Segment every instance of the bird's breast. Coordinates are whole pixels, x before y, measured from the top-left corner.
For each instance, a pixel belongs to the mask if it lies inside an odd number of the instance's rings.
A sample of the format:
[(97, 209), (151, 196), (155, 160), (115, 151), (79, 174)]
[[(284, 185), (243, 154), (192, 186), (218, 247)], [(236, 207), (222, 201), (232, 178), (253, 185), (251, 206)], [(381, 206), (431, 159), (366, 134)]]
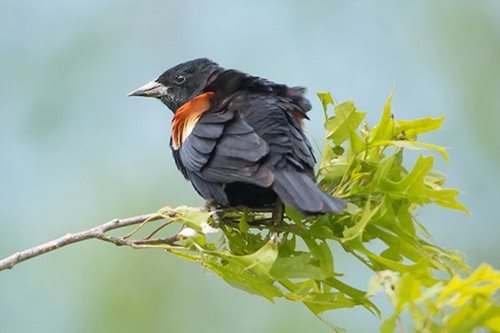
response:
[(178, 108), (172, 120), (172, 148), (177, 151), (190, 134), (201, 116), (210, 109), (211, 101), (214, 94), (213, 92), (207, 92), (195, 97)]

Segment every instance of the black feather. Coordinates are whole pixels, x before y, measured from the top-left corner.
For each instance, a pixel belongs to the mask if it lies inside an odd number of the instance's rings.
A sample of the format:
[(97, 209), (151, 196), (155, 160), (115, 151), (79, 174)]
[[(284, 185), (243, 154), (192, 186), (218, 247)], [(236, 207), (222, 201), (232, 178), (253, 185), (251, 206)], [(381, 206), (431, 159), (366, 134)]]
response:
[(346, 205), (345, 201), (327, 194), (319, 189), (315, 183), (306, 174), (296, 171), (289, 171), (275, 170), (274, 174), (275, 180), (273, 185), (273, 189), (285, 204), (306, 214), (331, 213), (338, 213), (342, 211)]

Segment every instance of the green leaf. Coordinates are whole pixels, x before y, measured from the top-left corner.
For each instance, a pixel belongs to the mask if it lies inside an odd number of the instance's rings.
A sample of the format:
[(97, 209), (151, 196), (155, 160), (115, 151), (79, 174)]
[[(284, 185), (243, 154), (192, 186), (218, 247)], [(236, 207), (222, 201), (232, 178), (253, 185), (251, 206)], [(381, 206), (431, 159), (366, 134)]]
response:
[(322, 270), (324, 274), (323, 279), (334, 275), (333, 256), (328, 245), (325, 241), (319, 241), (319, 245), (314, 238), (307, 237), (302, 237), (308, 248), (309, 248), (314, 259), (318, 261), (318, 265)]
[(275, 297), (283, 297), (283, 295), (279, 288), (274, 285), (274, 280), (270, 278), (262, 277), (251, 274), (242, 267), (231, 262), (224, 266), (210, 261), (204, 261), (203, 264), (221, 277), (232, 286), (256, 295), (262, 296), (273, 302)]
[(304, 217), (304, 215), (300, 212), (290, 207), (286, 206), (285, 207), (285, 213), (287, 217), (293, 221), (298, 224), (302, 224), (302, 221)]
[(244, 267), (244, 270), (251, 272), (259, 276), (269, 276), (272, 267), (278, 256), (278, 249), (276, 240), (273, 238), (267, 242), (264, 246), (254, 253), (249, 255), (241, 256), (228, 255), (224, 255), (224, 257), (227, 261)]
[(409, 140), (416, 140), (418, 134), (426, 133), (432, 131), (439, 129), (444, 121), (445, 117), (444, 116), (439, 118), (433, 119), (435, 118), (425, 118), (409, 121), (397, 120), (395, 125), (398, 130), (398, 133), (404, 133), (405, 137)]
[(322, 104), (325, 117), (326, 120), (328, 117), (327, 111), (329, 105), (334, 105), (335, 103), (333, 98), (330, 92), (318, 92), (317, 95), (319, 98)]
[(366, 226), (372, 219), (379, 210), (382, 205), (381, 203), (372, 210), (371, 207), (370, 200), (367, 200), (361, 217), (355, 222), (354, 226), (344, 229), (343, 234), (341, 241), (344, 242), (348, 241), (360, 236), (363, 232)]
[(409, 235), (414, 238), (416, 238), (416, 231), (413, 217), (410, 211), (410, 207), (408, 203), (406, 202), (401, 202), (403, 203), (399, 203), (399, 206), (397, 210), (396, 217), (399, 224), (404, 231)]
[(332, 140), (336, 145), (340, 145), (348, 139), (353, 138), (358, 142), (361, 140), (355, 131), (361, 123), (365, 116), (365, 113), (357, 111), (352, 101), (348, 101), (336, 106), (335, 107), (335, 116), (327, 119), (326, 123), (327, 137)]
[(371, 142), (376, 142), (382, 140), (389, 140), (393, 139), (394, 135), (394, 121), (392, 118), (391, 103), (393, 96), (392, 91), (389, 97), (384, 108), (382, 116), (378, 124), (373, 128), (371, 138)]
[[(282, 296), (281, 291), (274, 285), (274, 281), (271, 276), (270, 271), (278, 256), (278, 249), (275, 238), (271, 238), (264, 246), (254, 253), (249, 255), (239, 256), (233, 255), (229, 253), (213, 252), (203, 252), (208, 255), (203, 257), (205, 266), (206, 265), (230, 284), (235, 287), (256, 294), (263, 296), (272, 301), (274, 297)], [(223, 259), (222, 263), (214, 258), (218, 258)]]
[(334, 259), (332, 253), (328, 244), (326, 241), (321, 241), (315, 253), (316, 258), (319, 260), (319, 265), (323, 270), (326, 274), (327, 276), (331, 276), (335, 274), (334, 271)]
[(239, 222), (239, 227), (241, 232), (243, 233), (247, 233), (248, 229), (249, 231), (248, 216), (248, 212), (249, 211), (245, 210), (242, 215)]
[(393, 314), (392, 316), (384, 320), (382, 323), (380, 330), (381, 333), (391, 333), (395, 332), (396, 322), (397, 318), (398, 320), (398, 316), (397, 314)]
[(338, 278), (331, 278), (327, 278), (324, 282), (332, 287), (345, 294), (357, 302), (358, 304), (363, 306), (370, 311), (376, 315), (380, 317), (380, 311), (375, 304), (370, 301), (366, 292), (360, 290), (346, 284), (337, 279)]
[(406, 141), (384, 140), (379, 141), (375, 142), (371, 146), (391, 146), (401, 148), (409, 149), (413, 150), (430, 149), (434, 150), (440, 153), (447, 164), (449, 159), (445, 149), (442, 147), (436, 145), (425, 143), (414, 141)]
[[(418, 204), (435, 203), (441, 206), (469, 212), (456, 198), (459, 193), (457, 190), (436, 188), (436, 186), (427, 186), (425, 179), (426, 175), (430, 172), (435, 159), (431, 156), (426, 157), (420, 156), (411, 172), (399, 181), (395, 182), (385, 176), (383, 171), (376, 173), (374, 177), (374, 182), (370, 188), (372, 190), (378, 190), (385, 193), (395, 200), (405, 199)], [(392, 161), (388, 161), (382, 166), (386, 171), (391, 165)]]
[(198, 231), (201, 231), (202, 225), (206, 224), (211, 214), (207, 211), (203, 211), (197, 208), (190, 207), (186, 206), (180, 206), (175, 208), (175, 212), (178, 214), (175, 217), (177, 220)]
[(319, 267), (312, 264), (312, 256), (308, 253), (300, 253), (294, 256), (277, 259), (272, 268), (271, 273), (272, 277), (278, 280), (287, 279), (304, 279), (304, 278), (317, 280), (321, 280), (326, 278), (329, 275)]
[(330, 310), (345, 308), (351, 308), (357, 305), (355, 301), (351, 299), (346, 297), (343, 293), (335, 292), (329, 292), (323, 293), (315, 292), (305, 289), (307, 290), (300, 290), (297, 292), (286, 295), (286, 298), (290, 300), (299, 301), (305, 303), (312, 312), (316, 314), (319, 314), (324, 312)]

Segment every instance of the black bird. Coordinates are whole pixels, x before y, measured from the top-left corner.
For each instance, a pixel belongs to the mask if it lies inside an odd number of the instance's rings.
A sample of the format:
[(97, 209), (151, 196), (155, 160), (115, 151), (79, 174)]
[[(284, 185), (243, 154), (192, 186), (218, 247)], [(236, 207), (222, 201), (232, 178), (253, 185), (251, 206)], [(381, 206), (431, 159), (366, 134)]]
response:
[(339, 213), (345, 208), (345, 202), (320, 190), (315, 183), (313, 171), (315, 160), (311, 146), (303, 130), (303, 120), (308, 118), (306, 114), (311, 108), (310, 102), (303, 96), (306, 89), (279, 84), (235, 70), (222, 68), (209, 59), (202, 58), (182, 63), (166, 71), (155, 80), (130, 93), (129, 96), (143, 96), (158, 98), (174, 113), (170, 143), (177, 167), (202, 197), (223, 207), (246, 206), (252, 208), (261, 208), (275, 205), (279, 197), (283, 203), (306, 214)]

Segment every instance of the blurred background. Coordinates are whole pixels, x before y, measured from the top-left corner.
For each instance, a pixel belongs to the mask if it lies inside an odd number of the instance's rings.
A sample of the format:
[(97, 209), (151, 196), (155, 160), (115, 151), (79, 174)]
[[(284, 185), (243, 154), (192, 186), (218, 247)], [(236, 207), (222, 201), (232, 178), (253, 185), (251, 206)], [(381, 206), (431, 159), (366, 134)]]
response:
[[(472, 267), (485, 260), (500, 268), (500, 223), (496, 210), (499, 204), (500, 173), (500, 2), (496, 1), (367, 1), (146, 1), (91, 0), (78, 2), (3, 0), (0, 21), (0, 258), (72, 231), (80, 231), (114, 218), (152, 212), (165, 205), (200, 205), (202, 201), (177, 171), (168, 146), (172, 114), (158, 101), (126, 97), (127, 93), (154, 78), (170, 66), (197, 57), (210, 57), (226, 68), (235, 68), (282, 83), (306, 86), (314, 108), (307, 128), (319, 147), (323, 141), (322, 112), (314, 92), (330, 90), (339, 101), (353, 99), (372, 125), (377, 121), (390, 90), (395, 89), (394, 110), (398, 119), (445, 115), (447, 119), (441, 132), (424, 136), (422, 140), (449, 147), (450, 165), (439, 162), (438, 167), (449, 175), (448, 186), (464, 190), (461, 199), (472, 212), (472, 217), (432, 206), (420, 211), (419, 218), (443, 247), (464, 250)], [(86, 241), (35, 259), (0, 273), (0, 331), (7, 332), (331, 332), (301, 305), (280, 300), (275, 304), (232, 288), (206, 270), (161, 251), (136, 251), (94, 241)], [(332, 312), (325, 317), (352, 332), (377, 332), (379, 320), (361, 309)], [(360, 288), (366, 288), (370, 274), (336, 249), (336, 270)]]

